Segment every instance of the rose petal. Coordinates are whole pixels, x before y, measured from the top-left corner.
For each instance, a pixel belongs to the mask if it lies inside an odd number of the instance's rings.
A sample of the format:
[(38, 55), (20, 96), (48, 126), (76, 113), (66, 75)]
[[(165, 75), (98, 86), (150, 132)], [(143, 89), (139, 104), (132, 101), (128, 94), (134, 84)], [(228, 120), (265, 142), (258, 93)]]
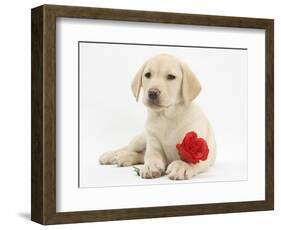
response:
[(184, 161), (189, 162), (193, 162), (193, 158), (191, 154), (187, 151), (186, 150), (183, 146), (178, 144), (177, 146), (176, 146), (179, 151), (181, 159)]
[(184, 138), (183, 142), (184, 146), (188, 146), (190, 142), (193, 142), (191, 141), (196, 140), (197, 136), (197, 134), (196, 133), (192, 131), (192, 132), (187, 133)]
[(202, 159), (200, 160), (206, 160), (208, 156), (209, 151), (207, 143), (203, 138), (198, 138), (198, 143), (200, 143), (202, 155)]
[(202, 160), (203, 156), (204, 158), (204, 153), (202, 152), (198, 152), (192, 156), (197, 160)]

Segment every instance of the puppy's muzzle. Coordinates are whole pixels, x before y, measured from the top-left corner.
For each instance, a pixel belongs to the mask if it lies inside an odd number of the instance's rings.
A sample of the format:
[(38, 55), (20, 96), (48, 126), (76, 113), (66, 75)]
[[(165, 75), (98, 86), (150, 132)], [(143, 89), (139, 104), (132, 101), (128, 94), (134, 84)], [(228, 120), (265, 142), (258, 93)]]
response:
[(150, 100), (157, 100), (161, 92), (159, 89), (155, 88), (152, 88), (148, 90), (148, 96)]

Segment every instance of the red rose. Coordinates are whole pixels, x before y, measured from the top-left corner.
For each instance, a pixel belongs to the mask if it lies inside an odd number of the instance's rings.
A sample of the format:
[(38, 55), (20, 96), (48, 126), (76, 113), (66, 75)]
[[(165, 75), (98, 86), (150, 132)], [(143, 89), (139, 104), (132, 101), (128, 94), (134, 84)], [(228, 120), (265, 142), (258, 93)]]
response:
[(192, 131), (186, 134), (182, 142), (182, 144), (177, 144), (176, 147), (178, 149), (181, 159), (186, 162), (194, 164), (198, 163), (199, 161), (203, 161), (207, 159), (208, 157), (209, 149), (206, 141), (202, 138), (198, 138), (196, 132)]

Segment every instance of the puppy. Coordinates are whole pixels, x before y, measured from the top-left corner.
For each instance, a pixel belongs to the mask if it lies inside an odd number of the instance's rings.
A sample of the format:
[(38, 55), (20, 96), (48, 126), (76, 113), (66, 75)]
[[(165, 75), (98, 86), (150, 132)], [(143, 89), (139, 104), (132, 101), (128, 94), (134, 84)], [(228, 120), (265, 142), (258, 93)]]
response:
[[(158, 178), (166, 173), (171, 180), (180, 180), (189, 179), (198, 174), (205, 171), (214, 163), (216, 154), (216, 146), (214, 134), (211, 126), (207, 118), (198, 106), (192, 101), (197, 97), (201, 90), (201, 86), (195, 75), (186, 64), (183, 63), (173, 56), (168, 54), (159, 54), (146, 61), (138, 71), (134, 78), (131, 86), (134, 97), (138, 100), (141, 89), (143, 89), (143, 103), (147, 108), (148, 114), (144, 132), (132, 139), (128, 145), (120, 149), (102, 154), (99, 160), (100, 164), (116, 164), (119, 166), (128, 166), (138, 164), (144, 164), (141, 170), (140, 174), (142, 178)], [(206, 140), (209, 148), (209, 154), (207, 160), (195, 164), (191, 164), (181, 160), (178, 152), (176, 148), (176, 143), (181, 143), (185, 135), (188, 131), (195, 131), (198, 135)]]

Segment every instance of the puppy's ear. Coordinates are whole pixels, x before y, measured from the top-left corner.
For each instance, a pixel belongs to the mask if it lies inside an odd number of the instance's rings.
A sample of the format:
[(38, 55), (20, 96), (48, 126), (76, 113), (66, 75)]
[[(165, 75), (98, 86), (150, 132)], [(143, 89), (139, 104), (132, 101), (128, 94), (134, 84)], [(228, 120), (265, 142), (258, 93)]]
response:
[(134, 77), (133, 81), (131, 85), (131, 87), (133, 94), (136, 99), (137, 102), (138, 100), (142, 84), (142, 78), (143, 72), (145, 65), (146, 64), (143, 64)]
[(186, 102), (190, 102), (196, 98), (200, 92), (201, 90), (201, 85), (199, 81), (196, 77), (195, 75), (185, 63), (181, 63), (181, 68), (183, 77), (182, 84), (182, 93), (183, 97)]

